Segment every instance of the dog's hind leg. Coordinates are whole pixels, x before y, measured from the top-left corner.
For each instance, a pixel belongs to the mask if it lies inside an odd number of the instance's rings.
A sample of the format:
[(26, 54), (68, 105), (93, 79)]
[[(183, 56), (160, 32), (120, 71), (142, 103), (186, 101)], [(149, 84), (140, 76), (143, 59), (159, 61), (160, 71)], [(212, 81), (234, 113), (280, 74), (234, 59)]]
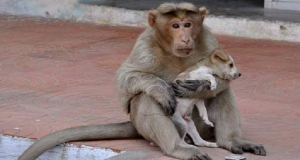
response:
[(179, 135), (177, 130), (170, 117), (163, 112), (162, 108), (155, 100), (144, 93), (142, 93), (132, 99), (131, 104), (131, 110), (130, 114), (131, 120), (138, 131), (143, 137), (152, 142), (153, 142), (159, 146), (165, 154), (169, 155), (169, 156), (181, 159), (187, 159), (208, 160), (212, 160), (198, 148), (194, 146), (188, 145)]
[(197, 101), (196, 104), (195, 104), (198, 109), (199, 113), (199, 116), (203, 119), (204, 123), (211, 127), (214, 127), (214, 125), (208, 118), (207, 110), (204, 103), (204, 100), (201, 100), (201, 99)]
[(236, 103), (235, 96), (232, 90), (230, 88), (218, 94), (218, 96), (214, 98), (208, 100), (206, 104), (210, 120), (215, 123), (215, 134), (216, 140), (219, 146), (225, 148), (234, 153), (241, 154), (245, 151), (248, 152), (252, 152), (258, 155), (266, 155), (266, 151), (263, 145), (250, 142), (242, 140), (241, 137), (242, 135), (240, 127), (240, 118), (238, 109)]
[(217, 147), (219, 146), (215, 143), (209, 142), (202, 139), (199, 134), (197, 130), (193, 120), (189, 118), (190, 119), (186, 119), (188, 126), (188, 130), (187, 132), (192, 139), (194, 143), (196, 146), (209, 147)]

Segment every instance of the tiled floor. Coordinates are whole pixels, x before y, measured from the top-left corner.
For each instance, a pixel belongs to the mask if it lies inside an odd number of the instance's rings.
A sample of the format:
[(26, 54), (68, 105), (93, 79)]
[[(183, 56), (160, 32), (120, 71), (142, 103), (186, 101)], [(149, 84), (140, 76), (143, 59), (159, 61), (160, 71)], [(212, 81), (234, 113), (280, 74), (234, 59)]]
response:
[[(83, 125), (122, 122), (129, 119), (119, 106), (114, 85), (114, 78), (116, 70), (129, 54), (137, 37), (144, 29), (125, 27), (112, 27), (52, 20), (46, 20), (8, 16), (0, 16), (0, 134), (31, 138), (38, 138), (52, 132), (70, 127)], [(228, 53), (232, 55), (244, 75), (232, 85), (236, 93), (241, 114), (243, 135), (244, 139), (264, 144), (267, 150), (267, 157), (262, 157), (249, 154), (245, 154), (248, 160), (298, 160), (300, 156), (300, 43), (294, 43), (264, 40), (259, 40), (222, 36), (217, 36), (220, 42)], [(73, 143), (109, 148), (116, 150), (141, 150), (151, 153), (153, 158), (166, 159), (158, 148), (150, 146), (145, 140), (107, 140), (103, 141), (79, 142)], [(203, 148), (203, 150), (216, 160), (222, 160), (229, 152), (222, 149), (215, 149)]]

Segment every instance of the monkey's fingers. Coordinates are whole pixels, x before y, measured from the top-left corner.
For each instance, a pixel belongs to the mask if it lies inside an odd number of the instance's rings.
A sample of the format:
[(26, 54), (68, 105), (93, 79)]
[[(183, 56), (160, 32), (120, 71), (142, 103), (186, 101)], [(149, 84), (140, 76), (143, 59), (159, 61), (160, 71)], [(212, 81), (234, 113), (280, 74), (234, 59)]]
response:
[(176, 83), (180, 86), (185, 88), (190, 91), (196, 92), (203, 91), (210, 91), (210, 87), (211, 85), (210, 81), (206, 80), (187, 80), (183, 81), (177, 80)]
[(174, 102), (171, 101), (167, 102), (164, 106), (163, 104), (163, 109), (166, 114), (172, 116), (175, 112), (176, 101)]
[(168, 102), (168, 107), (167, 105), (169, 115), (170, 115), (172, 116), (175, 112), (175, 108), (177, 104), (176, 97), (176, 95), (171, 85), (170, 85), (167, 90), (168, 90), (169, 96), (170, 96), (170, 100)]
[(172, 83), (172, 87), (176, 97), (181, 97), (179, 98), (188, 97), (187, 92), (189, 92), (187, 89), (182, 87), (175, 83)]
[(231, 147), (231, 152), (235, 154), (243, 154), (244, 152), (242, 148), (243, 147), (237, 146), (239, 147)]
[(177, 104), (176, 97), (175, 98), (176, 93), (174, 92), (172, 87), (170, 87), (166, 90), (169, 92), (165, 93), (164, 94), (166, 95), (162, 95), (160, 96), (164, 96), (166, 97), (162, 99), (164, 100), (159, 103), (162, 105), (164, 112), (168, 115), (172, 116), (175, 112), (175, 108)]
[(197, 92), (206, 91), (211, 91), (211, 82), (206, 80), (202, 80), (201, 82), (200, 80), (201, 85), (202, 86), (198, 87)]
[(262, 146), (264, 145), (258, 144), (252, 144), (247, 143), (240, 145), (231, 147), (232, 154), (233, 153), (237, 154), (241, 154), (245, 151), (246, 152), (251, 152), (257, 155), (267, 156), (266, 155), (266, 151), (264, 147)]
[(248, 151), (253, 153), (257, 155), (267, 156), (266, 155), (266, 151), (264, 147), (263, 146), (263, 145), (258, 144), (256, 145), (243, 145), (242, 147), (244, 151)]
[(175, 98), (176, 95), (173, 89), (172, 83), (168, 85), (170, 86), (167, 88), (167, 90), (169, 94), (169, 95), (174, 102), (175, 100), (175, 103), (177, 103), (176, 100), (176, 96)]
[(172, 116), (173, 116), (174, 112), (175, 114), (176, 103), (177, 105), (176, 101), (170, 101), (169, 104), (170, 108), (169, 115)]
[(211, 90), (211, 82), (208, 80), (186, 80), (183, 82), (187, 85), (189, 85), (196, 88), (197, 87), (198, 87), (197, 91), (207, 91)]
[(197, 158), (197, 160), (214, 160), (211, 158), (206, 154), (200, 154), (196, 156)]
[(180, 86), (187, 89), (188, 90), (193, 91), (195, 92), (198, 88), (200, 86), (200, 82), (197, 80), (189, 80), (188, 82), (186, 81), (176, 80), (176, 83)]

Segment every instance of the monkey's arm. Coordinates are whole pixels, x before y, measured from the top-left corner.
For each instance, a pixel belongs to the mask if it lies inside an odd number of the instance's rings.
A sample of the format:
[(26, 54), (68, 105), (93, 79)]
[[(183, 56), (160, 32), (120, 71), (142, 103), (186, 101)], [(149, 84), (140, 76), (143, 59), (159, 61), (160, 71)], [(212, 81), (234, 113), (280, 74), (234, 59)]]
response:
[(119, 88), (124, 91), (131, 94), (135, 95), (140, 93), (143, 92), (154, 98), (157, 102), (161, 104), (166, 114), (174, 115), (176, 103), (175, 94), (171, 86), (162, 79), (153, 74), (145, 72), (133, 71), (126, 71), (128, 72), (124, 72), (120, 73), (118, 80)]
[(176, 96), (184, 98), (209, 98), (214, 97), (219, 93), (223, 91), (229, 87), (229, 81), (227, 80), (221, 79), (217, 77), (215, 77), (215, 79), (217, 83), (217, 87), (215, 90), (211, 91), (210, 88), (210, 82), (206, 80), (196, 80), (176, 81), (176, 83), (172, 83), (172, 86)]

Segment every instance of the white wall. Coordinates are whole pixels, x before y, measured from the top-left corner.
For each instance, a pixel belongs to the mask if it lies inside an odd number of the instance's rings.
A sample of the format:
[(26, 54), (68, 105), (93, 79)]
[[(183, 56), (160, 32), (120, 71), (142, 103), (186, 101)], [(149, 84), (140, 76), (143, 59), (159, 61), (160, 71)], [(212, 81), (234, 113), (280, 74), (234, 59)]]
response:
[[(125, 9), (111, 7), (86, 5), (78, 3), (77, 0), (0, 0), (0, 14), (18, 15), (22, 15), (61, 19), (100, 24), (119, 25), (136, 26), (143, 27), (147, 26), (147, 11), (137, 11)], [(282, 40), (300, 42), (300, 23), (293, 23), (277, 21), (253, 20), (245, 18), (233, 18), (221, 16), (216, 16), (208, 15), (205, 22), (211, 29), (215, 33), (236, 36), (264, 39)]]
[(300, 11), (300, 0), (266, 0), (263, 2), (265, 2), (264, 6), (265, 8), (274, 9), (287, 10), (291, 10)]

